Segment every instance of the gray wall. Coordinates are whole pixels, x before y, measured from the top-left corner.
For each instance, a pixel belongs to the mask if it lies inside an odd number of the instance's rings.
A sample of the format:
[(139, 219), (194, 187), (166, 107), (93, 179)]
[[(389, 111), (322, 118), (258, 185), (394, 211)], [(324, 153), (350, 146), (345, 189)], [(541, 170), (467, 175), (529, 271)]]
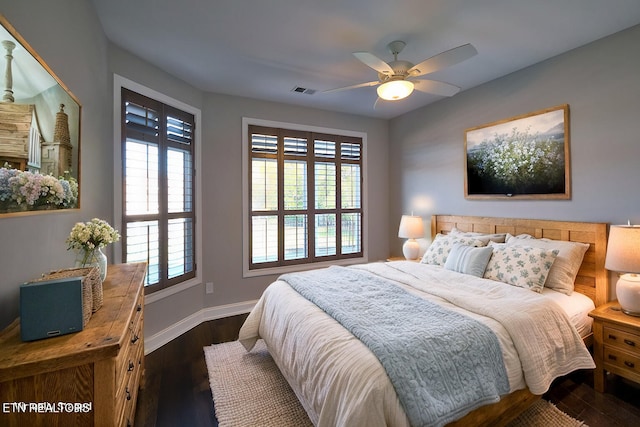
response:
[[(402, 241), (396, 237), (400, 214), (412, 211), (427, 218), (433, 213), (470, 215), (497, 216), (621, 223), (629, 219), (634, 223), (640, 223), (640, 169), (637, 164), (640, 157), (639, 127), (640, 111), (639, 55), (640, 25), (488, 83), (395, 119), (390, 122), (390, 212), (389, 235), (393, 254), (401, 254)], [(572, 188), (572, 199), (563, 201), (545, 200), (465, 200), (464, 195), (464, 136), (465, 129), (554, 106), (569, 103)]]
[[(203, 308), (250, 300), (258, 297), (273, 277), (243, 279), (241, 260), (241, 117), (247, 117), (359, 131), (368, 133), (369, 178), (369, 260), (384, 259), (392, 246), (394, 254), (400, 254), (402, 241), (396, 237), (400, 214), (412, 210), (426, 217), (433, 213), (446, 213), (622, 222), (629, 218), (640, 223), (640, 202), (637, 194), (640, 172), (636, 166), (640, 153), (636, 125), (640, 108), (640, 86), (637, 81), (640, 58), (635, 54), (640, 37), (640, 27), (636, 27), (393, 120), (385, 121), (203, 92), (167, 74), (107, 42), (90, 3), (82, 0), (26, 1), (0, 0), (0, 10), (82, 103), (81, 141), (82, 145), (81, 210), (0, 219), (1, 252), (0, 257), (0, 328), (18, 316), (18, 285), (51, 269), (72, 266), (73, 254), (67, 252), (64, 242), (73, 224), (97, 216), (113, 222), (113, 169), (112, 72), (186, 103), (202, 109), (203, 247), (203, 280), (215, 282), (216, 292), (207, 296), (200, 285), (148, 305), (145, 315), (145, 334), (157, 333)], [(570, 201), (466, 201), (463, 196), (463, 129), (564, 103), (570, 104), (573, 194)]]
[(0, 0), (0, 11), (80, 101), (82, 105), (81, 142), (81, 209), (17, 217), (1, 217), (0, 223), (0, 327), (4, 327), (18, 316), (19, 284), (54, 269), (73, 266), (74, 254), (66, 250), (65, 240), (74, 223), (97, 217), (112, 220), (112, 167), (111, 125), (104, 117), (110, 117), (110, 104), (104, 102), (112, 96), (108, 89), (107, 42), (101, 31), (95, 31), (100, 25), (89, 2), (78, 0), (32, 0), (26, 1)]
[[(206, 296), (201, 284), (147, 305), (145, 313), (145, 333), (150, 336), (205, 308), (257, 299), (274, 277), (242, 278), (242, 255), (241, 120), (243, 116), (262, 119), (365, 132), (368, 136), (369, 184), (369, 255), (371, 260), (387, 258), (388, 240), (385, 232), (388, 222), (388, 121), (380, 120), (221, 95), (207, 94), (107, 42), (90, 3), (78, 0), (52, 2), (32, 0), (17, 2), (0, 0), (3, 14), (44, 59), (82, 103), (81, 141), (82, 147), (81, 210), (20, 217), (0, 217), (0, 233), (3, 245), (0, 260), (0, 327), (5, 326), (18, 315), (18, 285), (51, 269), (71, 267), (74, 255), (66, 251), (65, 239), (74, 223), (97, 217), (113, 222), (113, 73), (202, 110), (202, 148), (203, 210), (202, 221), (203, 262), (201, 266), (205, 282), (215, 282), (215, 294)], [(114, 260), (109, 246), (110, 263)]]
[(368, 134), (366, 150), (368, 158), (369, 177), (367, 198), (369, 205), (369, 238), (368, 247), (370, 260), (385, 259), (389, 254), (387, 235), (379, 230), (386, 230), (388, 222), (388, 178), (387, 145), (388, 123), (384, 121), (237, 97), (213, 94), (205, 94), (202, 112), (202, 193), (203, 259), (201, 266), (204, 282), (214, 282), (214, 294), (206, 295), (202, 286), (194, 287), (168, 298), (163, 299), (146, 306), (145, 317), (145, 332), (150, 335), (158, 332), (202, 308), (218, 306), (257, 299), (276, 276), (265, 276), (249, 278), (242, 278), (242, 117), (246, 117), (315, 126), (364, 132)]
[(242, 162), (241, 139), (242, 135), (241, 118), (245, 117), (363, 132), (367, 133), (367, 144), (365, 148), (368, 162), (368, 192), (364, 197), (368, 198), (369, 235), (368, 249), (370, 260), (380, 260), (388, 257), (388, 243), (385, 233), (380, 233), (388, 224), (388, 158), (387, 145), (388, 125), (387, 121), (267, 102), (243, 98), (209, 94), (205, 99), (203, 114), (203, 132), (207, 137), (203, 153), (203, 170), (206, 228), (203, 233), (209, 240), (205, 240), (205, 281), (214, 281), (214, 286), (223, 288), (218, 296), (209, 297), (205, 302), (208, 306), (246, 300), (259, 296), (267, 283), (276, 277), (264, 277), (242, 280)]

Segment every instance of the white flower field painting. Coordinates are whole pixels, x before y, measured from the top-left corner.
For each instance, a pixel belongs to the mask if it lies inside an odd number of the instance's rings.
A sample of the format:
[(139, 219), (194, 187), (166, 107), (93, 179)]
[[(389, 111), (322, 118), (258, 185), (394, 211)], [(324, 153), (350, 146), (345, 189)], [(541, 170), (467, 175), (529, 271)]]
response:
[(505, 198), (570, 199), (568, 104), (555, 107), (466, 130), (465, 149), (465, 198)]

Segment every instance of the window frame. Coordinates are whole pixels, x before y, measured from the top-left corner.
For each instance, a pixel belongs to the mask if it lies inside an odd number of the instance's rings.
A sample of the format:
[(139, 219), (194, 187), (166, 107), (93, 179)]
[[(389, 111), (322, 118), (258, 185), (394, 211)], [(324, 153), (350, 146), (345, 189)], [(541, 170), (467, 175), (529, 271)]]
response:
[[(342, 265), (368, 262), (368, 235), (367, 158), (367, 137), (366, 133), (354, 131), (296, 124), (243, 117), (242, 122), (243, 135), (242, 162), (243, 196), (243, 277), (250, 277), (285, 273), (286, 272), (305, 270), (338, 264)], [(362, 249), (361, 254), (318, 257), (316, 262), (312, 259), (306, 259), (301, 261), (293, 260), (284, 263), (287, 265), (274, 264), (257, 268), (251, 268), (251, 240), (250, 224), (252, 216), (250, 195), (251, 179), (251, 168), (250, 164), (252, 157), (250, 135), (249, 131), (250, 127), (259, 127), (284, 129), (292, 133), (298, 132), (313, 133), (317, 136), (326, 136), (335, 138), (336, 135), (349, 138), (357, 138), (361, 140), (361, 193)], [(313, 217), (308, 217), (308, 226), (313, 227), (314, 222)], [(316, 211), (312, 206), (308, 206), (306, 211), (310, 214)], [(337, 206), (338, 213), (343, 210), (338, 204)], [(335, 202), (340, 203), (339, 197)], [(313, 160), (313, 153), (309, 155)], [(308, 175), (314, 171), (307, 171)], [(315, 165), (311, 160), (310, 165)], [(335, 164), (341, 164), (340, 160)], [(312, 245), (312, 239), (308, 245)], [(336, 220), (341, 221), (337, 216)]]
[[(123, 88), (137, 93), (162, 103), (170, 107), (190, 114), (194, 116), (195, 131), (193, 137), (194, 148), (193, 153), (193, 167), (194, 171), (193, 184), (194, 188), (193, 197), (195, 204), (194, 214), (195, 256), (194, 263), (196, 267), (202, 265), (202, 228), (200, 218), (202, 218), (202, 207), (201, 181), (200, 174), (196, 172), (201, 169), (201, 111), (197, 108), (158, 92), (118, 75), (114, 73), (114, 207), (114, 223), (123, 224), (123, 211), (124, 189), (122, 153), (122, 124), (121, 93)], [(163, 288), (145, 286), (145, 303), (153, 302), (202, 283), (202, 268), (196, 268), (194, 277), (171, 284)], [(116, 263), (123, 259), (123, 239), (113, 245)]]

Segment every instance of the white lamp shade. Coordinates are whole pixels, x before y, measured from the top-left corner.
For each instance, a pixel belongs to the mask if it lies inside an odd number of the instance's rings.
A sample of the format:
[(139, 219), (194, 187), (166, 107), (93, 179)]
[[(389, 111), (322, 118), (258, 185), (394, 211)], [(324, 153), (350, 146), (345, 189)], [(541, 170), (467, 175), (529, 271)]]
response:
[(607, 252), (605, 263), (605, 268), (612, 271), (627, 273), (640, 273), (640, 226), (614, 225), (610, 227)]
[(621, 275), (616, 285), (616, 296), (623, 312), (630, 315), (640, 316), (640, 277), (635, 273), (640, 273), (640, 226), (632, 226), (611, 226), (610, 228), (607, 252), (605, 263), (605, 268), (609, 270), (625, 273)]
[(381, 84), (383, 85), (378, 86), (377, 91), (379, 97), (386, 100), (399, 100), (405, 98), (411, 94), (414, 89), (414, 85), (412, 82), (405, 80), (394, 80)]
[(412, 239), (424, 237), (424, 226), (422, 217), (417, 216), (403, 215), (400, 224), (398, 233), (398, 237), (403, 238), (407, 238)]

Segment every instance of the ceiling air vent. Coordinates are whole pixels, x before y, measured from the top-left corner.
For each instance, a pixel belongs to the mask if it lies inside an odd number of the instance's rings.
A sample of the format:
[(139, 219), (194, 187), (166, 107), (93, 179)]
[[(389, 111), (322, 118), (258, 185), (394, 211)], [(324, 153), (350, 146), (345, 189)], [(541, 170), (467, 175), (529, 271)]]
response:
[(314, 94), (316, 91), (317, 90), (301, 87), (297, 86), (292, 89), (293, 92), (302, 93), (310, 95)]

